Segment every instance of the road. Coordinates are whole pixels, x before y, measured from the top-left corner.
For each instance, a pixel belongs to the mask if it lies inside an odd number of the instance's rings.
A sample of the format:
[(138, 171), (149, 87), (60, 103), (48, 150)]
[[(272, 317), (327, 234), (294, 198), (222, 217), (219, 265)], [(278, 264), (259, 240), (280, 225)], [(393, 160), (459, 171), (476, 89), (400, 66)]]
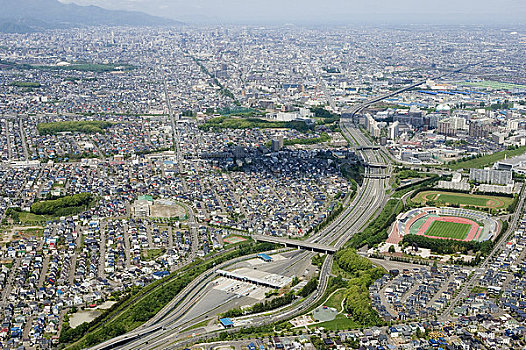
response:
[[(308, 241), (316, 243), (330, 244), (339, 249), (351, 238), (353, 234), (360, 231), (385, 203), (387, 199), (385, 192), (386, 181), (391, 171), (391, 166), (381, 154), (381, 150), (368, 149), (360, 151), (366, 163), (387, 164), (386, 170), (381, 168), (380, 173), (386, 176), (365, 179), (353, 201), (349, 204), (349, 199), (344, 204), (345, 209), (340, 216), (319, 233), (310, 237)], [(133, 331), (92, 348), (98, 349), (169, 348), (179, 348), (189, 343), (204, 339), (210, 335), (204, 334), (187, 340), (177, 341), (178, 333), (168, 326), (176, 321), (189, 309), (188, 305), (193, 305), (199, 298), (201, 289), (197, 287), (207, 283), (215, 274), (217, 267), (204, 273), (185, 288), (176, 298), (151, 320), (144, 325)], [(317, 291), (292, 307), (281, 310), (277, 313), (253, 317), (252, 326), (258, 326), (278, 322), (304, 313), (308, 308), (320, 301), (326, 290), (334, 258), (329, 254), (323, 263), (319, 276), (319, 285)], [(372, 145), (357, 129), (350, 126), (349, 121), (341, 118), (340, 127), (345, 137), (356, 146)], [(372, 99), (352, 108), (350, 113), (351, 117), (370, 105), (423, 84), (426, 80), (422, 80), (406, 87)], [(177, 131), (168, 96), (166, 80), (164, 84), (167, 103), (169, 108), (176, 150), (179, 163), (181, 159)], [(475, 64), (469, 64), (458, 70), (434, 76), (434, 79), (453, 73), (458, 72)], [(230, 332), (235, 332), (239, 329), (235, 327), (225, 331)], [(228, 266), (229, 261), (223, 265)], [(184, 299), (189, 302), (183, 303)], [(332, 99), (328, 99), (333, 104)]]
[(498, 241), (493, 248), (491, 252), (484, 260), (480, 266), (474, 270), (474, 274), (470, 276), (469, 280), (464, 284), (455, 297), (444, 310), (440, 316), (440, 320), (446, 320), (450, 318), (452, 310), (459, 302), (461, 298), (465, 298), (479, 282), (484, 275), (485, 268), (492, 259), (503, 247), (506, 243), (509, 235), (516, 230), (523, 213), (521, 209), (526, 198), (526, 189), (523, 188), (517, 208), (512, 221), (508, 228), (507, 232), (503, 233)]
[[(175, 119), (174, 113), (168, 91), (167, 80), (164, 77), (164, 89), (166, 104), (168, 109), (170, 122), (172, 129), (172, 134), (174, 146), (174, 149), (176, 153), (177, 162), (177, 166), (180, 173), (184, 173), (184, 166), (183, 159), (180, 147), (180, 137), (179, 133)], [(188, 190), (185, 180), (182, 181), (184, 191), (187, 192)]]
[[(216, 277), (215, 272), (219, 267), (209, 270), (189, 284), (176, 298), (151, 320), (141, 327), (125, 335), (118, 337), (93, 348), (94, 349), (133, 349), (160, 347), (164, 347), (178, 338), (180, 331), (191, 326), (191, 323), (179, 323), (178, 321), (199, 299), (206, 284)], [(309, 238), (309, 242), (332, 245), (339, 249), (343, 246), (354, 233), (361, 231), (371, 217), (386, 202), (385, 188), (387, 179), (364, 179), (364, 183), (359, 187), (358, 192), (351, 203), (348, 198), (345, 203), (345, 208), (340, 216), (323, 230)], [(333, 257), (328, 255), (320, 270), (318, 290), (300, 302), (288, 307), (280, 309), (278, 313), (258, 315), (252, 315), (252, 325), (258, 326), (289, 319), (303, 313), (313, 305), (321, 301), (327, 287), (332, 267)], [(351, 128), (347, 121), (342, 121), (342, 131), (353, 135), (348, 139), (357, 139), (357, 145), (370, 145), (370, 141), (366, 138), (357, 129)], [(384, 162), (383, 158), (378, 154), (378, 150), (364, 150), (363, 157), (370, 162), (380, 163)], [(305, 254), (304, 259), (311, 258), (311, 254)], [(229, 266), (232, 261), (220, 265)], [(200, 320), (192, 320), (194, 324)], [(228, 331), (236, 331), (235, 327)]]

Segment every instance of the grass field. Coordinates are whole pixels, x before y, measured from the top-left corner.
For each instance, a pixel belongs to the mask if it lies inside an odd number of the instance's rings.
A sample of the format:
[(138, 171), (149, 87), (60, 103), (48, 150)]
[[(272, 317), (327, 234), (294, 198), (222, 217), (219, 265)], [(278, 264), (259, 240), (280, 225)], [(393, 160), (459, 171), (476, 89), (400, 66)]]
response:
[(494, 81), (481, 81), (479, 82), (463, 82), (459, 84), (463, 85), (472, 86), (485, 88), (498, 89), (510, 90), (515, 89), (521, 89), (526, 88), (526, 86), (524, 85), (510, 83)]
[(47, 215), (39, 215), (23, 211), (25, 212), (20, 212), (19, 216), (20, 218), (21, 224), (24, 225), (37, 222), (43, 222), (54, 219), (53, 218), (53, 216)]
[(153, 249), (147, 249), (143, 250), (142, 255), (144, 260), (147, 261), (153, 260), (160, 256), (164, 253), (164, 249), (161, 249), (155, 248)]
[(425, 233), (426, 235), (436, 237), (441, 237), (462, 240), (466, 238), (472, 226), (468, 224), (452, 223), (453, 222), (434, 221), (429, 228)]
[(342, 314), (338, 314), (334, 320), (325, 322), (318, 323), (308, 327), (311, 328), (322, 327), (330, 331), (353, 329), (359, 328), (362, 325), (346, 317)]
[(464, 193), (433, 191), (424, 191), (417, 194), (412, 200), (414, 203), (425, 203), (434, 202), (439, 204), (448, 205), (473, 206), (483, 208), (505, 209), (513, 202), (513, 198), (510, 197), (496, 196), (476, 195)]
[(330, 307), (334, 308), (340, 312), (342, 311), (342, 301), (344, 300), (345, 294), (345, 289), (342, 288), (334, 293), (325, 303), (324, 305)]
[(445, 203), (454, 204), (461, 204), (477, 206), (482, 207), (487, 205), (488, 199), (487, 197), (467, 196), (461, 196), (454, 194), (443, 193), (438, 197), (438, 201)]

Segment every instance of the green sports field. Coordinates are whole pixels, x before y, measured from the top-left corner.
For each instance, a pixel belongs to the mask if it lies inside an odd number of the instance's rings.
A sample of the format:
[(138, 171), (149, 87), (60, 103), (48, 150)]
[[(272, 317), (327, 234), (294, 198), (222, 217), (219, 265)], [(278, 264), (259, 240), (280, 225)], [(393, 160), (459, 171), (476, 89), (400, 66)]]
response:
[(463, 193), (435, 191), (424, 191), (417, 194), (412, 200), (413, 202), (420, 203), (425, 203), (434, 202), (438, 204), (447, 205), (472, 206), (483, 208), (505, 209), (513, 202), (513, 198), (500, 196), (475, 195), (471, 194)]
[(487, 197), (469, 196), (461, 196), (454, 194), (442, 193), (438, 199), (441, 202), (455, 204), (463, 204), (477, 206), (487, 206), (488, 199)]
[(425, 235), (429, 236), (449, 238), (453, 239), (464, 240), (467, 236), (471, 228), (471, 225), (467, 224), (456, 223), (439, 221), (434, 221), (429, 228), (425, 233)]
[(526, 86), (524, 85), (510, 83), (494, 81), (481, 81), (479, 82), (462, 82), (459, 84), (463, 85), (479, 87), (485, 88), (496, 89), (507, 90), (518, 89), (522, 89), (526, 88)]

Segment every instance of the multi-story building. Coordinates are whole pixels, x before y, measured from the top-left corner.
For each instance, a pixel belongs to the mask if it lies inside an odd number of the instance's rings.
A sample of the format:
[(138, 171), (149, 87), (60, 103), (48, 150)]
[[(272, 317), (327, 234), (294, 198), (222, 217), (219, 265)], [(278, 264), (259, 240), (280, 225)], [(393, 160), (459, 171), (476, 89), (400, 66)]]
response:
[(399, 133), (399, 123), (400, 122), (396, 121), (389, 125), (388, 129), (388, 133), (389, 139), (393, 140), (397, 138)]
[(512, 176), (512, 172), (504, 170), (484, 169), (480, 169), (470, 168), (470, 180), (477, 182), (482, 183), (496, 184), (505, 185), (513, 183)]
[(480, 122), (475, 121), (471, 121), (469, 125), (469, 129), (468, 130), (469, 136), (473, 137), (474, 138), (487, 138), (489, 134), (489, 126), (488, 124), (484, 124)]

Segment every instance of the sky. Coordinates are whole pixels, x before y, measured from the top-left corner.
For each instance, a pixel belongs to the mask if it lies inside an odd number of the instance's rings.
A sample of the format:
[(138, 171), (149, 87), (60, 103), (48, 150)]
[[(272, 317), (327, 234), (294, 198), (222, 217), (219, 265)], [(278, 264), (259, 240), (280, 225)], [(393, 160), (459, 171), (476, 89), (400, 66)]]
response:
[(191, 23), (274, 24), (397, 24), (470, 24), (526, 24), (526, 0), (59, 0), (63, 2), (72, 2), (82, 5), (95, 5), (110, 9), (134, 10)]

